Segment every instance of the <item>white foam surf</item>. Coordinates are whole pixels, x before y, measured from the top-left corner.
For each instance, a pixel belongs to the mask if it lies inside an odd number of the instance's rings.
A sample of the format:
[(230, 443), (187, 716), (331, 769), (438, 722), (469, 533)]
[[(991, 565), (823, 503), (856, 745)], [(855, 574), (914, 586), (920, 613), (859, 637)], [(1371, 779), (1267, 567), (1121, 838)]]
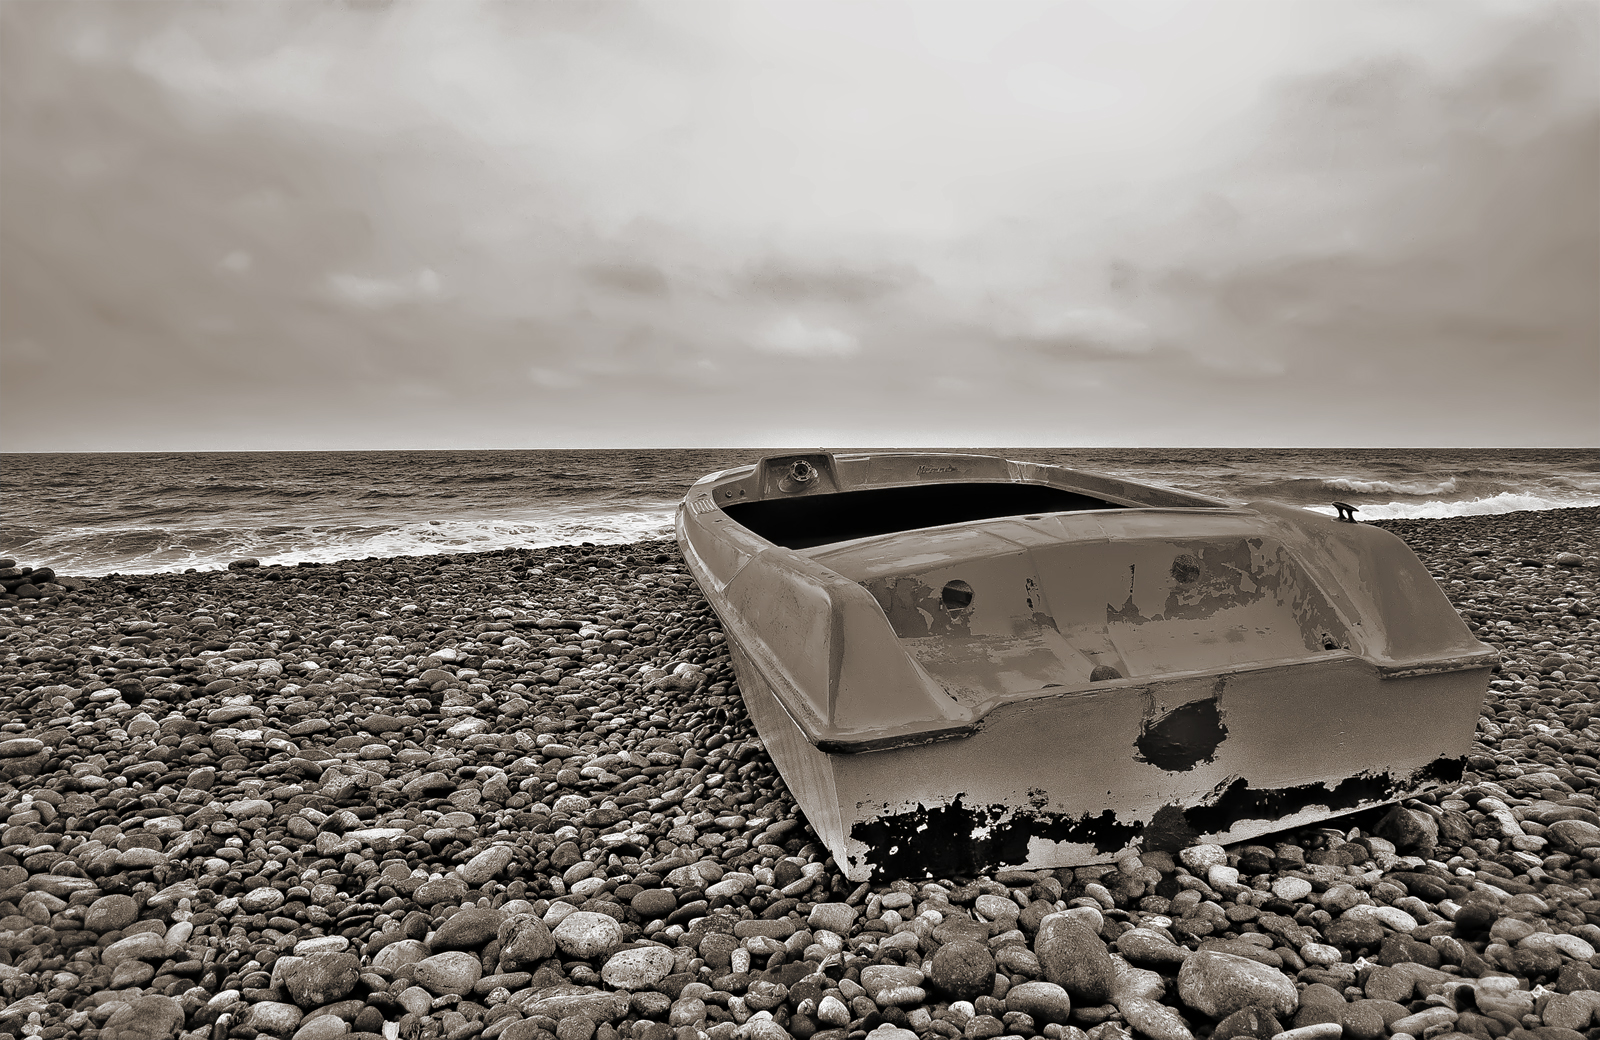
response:
[[(1358, 518), (1371, 520), (1386, 519), (1441, 519), (1455, 517), (1493, 515), (1523, 511), (1540, 511), (1592, 506), (1600, 506), (1600, 495), (1586, 495), (1558, 498), (1529, 494), (1503, 492), (1490, 497), (1452, 501), (1370, 503), (1358, 505)], [(1332, 506), (1317, 506), (1305, 507), (1330, 516), (1336, 513)]]

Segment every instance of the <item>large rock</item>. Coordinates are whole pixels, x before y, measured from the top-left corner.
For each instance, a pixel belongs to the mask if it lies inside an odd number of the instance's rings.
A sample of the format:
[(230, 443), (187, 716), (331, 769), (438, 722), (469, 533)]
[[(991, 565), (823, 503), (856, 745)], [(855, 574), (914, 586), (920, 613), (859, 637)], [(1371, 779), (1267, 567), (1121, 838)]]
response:
[(493, 846), (479, 853), (455, 871), (460, 880), (470, 887), (477, 887), (491, 880), (502, 872), (510, 862), (514, 854), (514, 846), (501, 844)]
[(558, 948), (569, 956), (582, 959), (602, 959), (610, 956), (621, 944), (623, 937), (621, 926), (616, 920), (606, 915), (587, 911), (577, 911), (564, 918), (551, 933)]
[(450, 951), (433, 955), (416, 963), (413, 969), (415, 982), (436, 995), (456, 994), (464, 996), (470, 993), (482, 974), (482, 964), (479, 958), (469, 953), (460, 951)]
[(515, 971), (531, 967), (555, 953), (556, 945), (550, 930), (540, 919), (529, 914), (519, 914), (509, 918), (500, 926), (498, 937), (502, 945), (498, 968), (500, 972)]
[(1242, 1009), (1252, 1007), (1269, 1012), (1280, 1020), (1292, 1016), (1298, 1005), (1298, 996), (1294, 983), (1279, 970), (1246, 958), (1224, 953), (1199, 951), (1187, 958), (1178, 974), (1178, 994), (1185, 1006), (1214, 1019), (1222, 1019)]
[(100, 1031), (100, 1036), (106, 1040), (167, 1040), (181, 1031), (185, 1018), (184, 1011), (177, 1001), (164, 995), (149, 994), (138, 997), (112, 1014)]
[(1065, 989), (1055, 983), (1038, 981), (1032, 981), (1012, 985), (1005, 996), (1005, 1007), (1008, 1012), (1020, 1012), (1033, 1018), (1038, 1025), (1049, 1023), (1067, 1024), (1071, 1010), (1071, 998)]
[(601, 972), (602, 980), (616, 989), (632, 991), (651, 988), (672, 972), (675, 958), (673, 951), (662, 946), (645, 946), (615, 953), (608, 959)]
[(167, 943), (163, 936), (150, 932), (138, 932), (110, 944), (101, 951), (101, 964), (113, 967), (127, 960), (161, 961), (166, 957)]
[(1077, 1006), (1100, 1006), (1109, 1002), (1113, 988), (1114, 970), (1110, 954), (1099, 935), (1082, 922), (1064, 914), (1053, 914), (1042, 921), (1034, 947), (1046, 980), (1061, 986)]
[(808, 926), (814, 930), (819, 929), (830, 931), (847, 937), (858, 914), (857, 908), (843, 902), (816, 903), (808, 917)]
[(84, 928), (99, 933), (121, 930), (132, 924), (138, 919), (139, 906), (131, 896), (120, 894), (101, 896), (92, 903), (85, 913)]
[(417, 963), (428, 956), (430, 952), (427, 946), (419, 940), (411, 939), (402, 939), (386, 946), (375, 955), (372, 962), (375, 967), (382, 968), (392, 974), (404, 965)]
[(1187, 1024), (1175, 1011), (1155, 1000), (1143, 997), (1132, 997), (1119, 1001), (1117, 1006), (1127, 1020), (1140, 1034), (1153, 1040), (1195, 1040)]
[(302, 1021), (303, 1012), (293, 1004), (274, 1001), (261, 1001), (252, 1005), (244, 1021), (244, 1026), (257, 1032), (280, 1037), (290, 1036)]
[(360, 972), (360, 961), (355, 955), (343, 952), (324, 952), (299, 958), (285, 968), (281, 976), (284, 987), (295, 1004), (304, 1010), (311, 1010), (345, 999), (354, 991)]
[(466, 950), (480, 949), (496, 936), (507, 916), (503, 910), (473, 907), (452, 914), (437, 930), (429, 942), (433, 951)]
[(1258, 1007), (1245, 1007), (1226, 1016), (1213, 1032), (1211, 1040), (1235, 1040), (1240, 1037), (1249, 1040), (1269, 1040), (1283, 1031), (1283, 1027), (1274, 1015)]
[(1400, 853), (1424, 852), (1435, 848), (1438, 840), (1438, 823), (1429, 813), (1396, 805), (1379, 822), (1374, 829), (1375, 834), (1392, 842)]
[(1177, 945), (1165, 936), (1147, 928), (1135, 928), (1122, 934), (1117, 940), (1117, 950), (1127, 961), (1136, 966), (1156, 970), (1176, 970), (1191, 953), (1187, 948)]
[(560, 1020), (569, 1017), (582, 1016), (593, 1022), (614, 1022), (628, 1013), (629, 1001), (627, 994), (603, 992), (575, 986), (557, 987), (528, 991), (529, 997), (522, 1007), (528, 1018), (539, 1016)]
[(942, 945), (934, 954), (928, 976), (934, 988), (952, 1000), (973, 1000), (992, 991), (996, 975), (996, 963), (986, 945), (970, 940), (957, 940)]
[(1600, 847), (1600, 828), (1583, 820), (1560, 820), (1550, 825), (1543, 836), (1559, 852), (1577, 856), (1584, 848)]
[(926, 992), (923, 987), (924, 975), (919, 968), (891, 964), (882, 964), (865, 967), (860, 971), (860, 983), (869, 998), (880, 1008), (918, 1006), (926, 1001)]

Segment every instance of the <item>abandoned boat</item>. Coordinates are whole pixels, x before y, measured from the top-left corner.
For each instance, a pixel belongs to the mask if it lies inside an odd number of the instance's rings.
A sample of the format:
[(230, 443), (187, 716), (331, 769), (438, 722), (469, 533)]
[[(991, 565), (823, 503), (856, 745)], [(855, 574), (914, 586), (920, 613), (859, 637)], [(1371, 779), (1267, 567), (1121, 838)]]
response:
[(723, 624), (743, 698), (768, 751), (809, 822), (851, 880), (962, 875), (1003, 867), (1048, 868), (1107, 861), (1130, 849), (1233, 842), (1400, 799), (1460, 777), (1496, 653), (1475, 639), (1410, 549), (1387, 531), (1272, 502), (1244, 505), (1062, 468), (980, 455), (828, 452), (782, 455), (700, 479), (677, 511), (677, 537), (690, 568)]

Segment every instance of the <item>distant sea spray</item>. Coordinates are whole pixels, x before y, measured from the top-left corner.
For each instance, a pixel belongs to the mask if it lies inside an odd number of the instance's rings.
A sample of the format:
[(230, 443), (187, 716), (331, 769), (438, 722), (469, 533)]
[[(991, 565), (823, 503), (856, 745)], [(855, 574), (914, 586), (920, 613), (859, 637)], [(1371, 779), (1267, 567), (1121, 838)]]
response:
[[(271, 564), (487, 551), (507, 547), (618, 543), (671, 537), (674, 508), (692, 482), (707, 473), (754, 462), (778, 449), (593, 450), (47, 454), (3, 456), (0, 483), (7, 504), (0, 525), (0, 555), (78, 575), (215, 569), (246, 555)], [(976, 448), (953, 449), (1063, 465), (1206, 494), (1232, 501), (1276, 500), (1332, 513), (1332, 500), (1356, 505), (1361, 519), (1473, 515), (1600, 504), (1600, 453), (1584, 449), (1102, 449)]]

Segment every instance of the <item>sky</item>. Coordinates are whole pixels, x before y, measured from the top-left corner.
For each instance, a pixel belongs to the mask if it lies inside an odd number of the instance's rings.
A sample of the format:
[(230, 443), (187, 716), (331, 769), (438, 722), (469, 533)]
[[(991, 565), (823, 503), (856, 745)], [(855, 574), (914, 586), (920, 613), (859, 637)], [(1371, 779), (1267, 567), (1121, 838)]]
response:
[(940, 2), (704, 0), (472, 3), (464, 0), (201, 3), (0, 1), (0, 451), (751, 446), (1583, 446), (1600, 444), (1600, 3), (1477, 0)]

